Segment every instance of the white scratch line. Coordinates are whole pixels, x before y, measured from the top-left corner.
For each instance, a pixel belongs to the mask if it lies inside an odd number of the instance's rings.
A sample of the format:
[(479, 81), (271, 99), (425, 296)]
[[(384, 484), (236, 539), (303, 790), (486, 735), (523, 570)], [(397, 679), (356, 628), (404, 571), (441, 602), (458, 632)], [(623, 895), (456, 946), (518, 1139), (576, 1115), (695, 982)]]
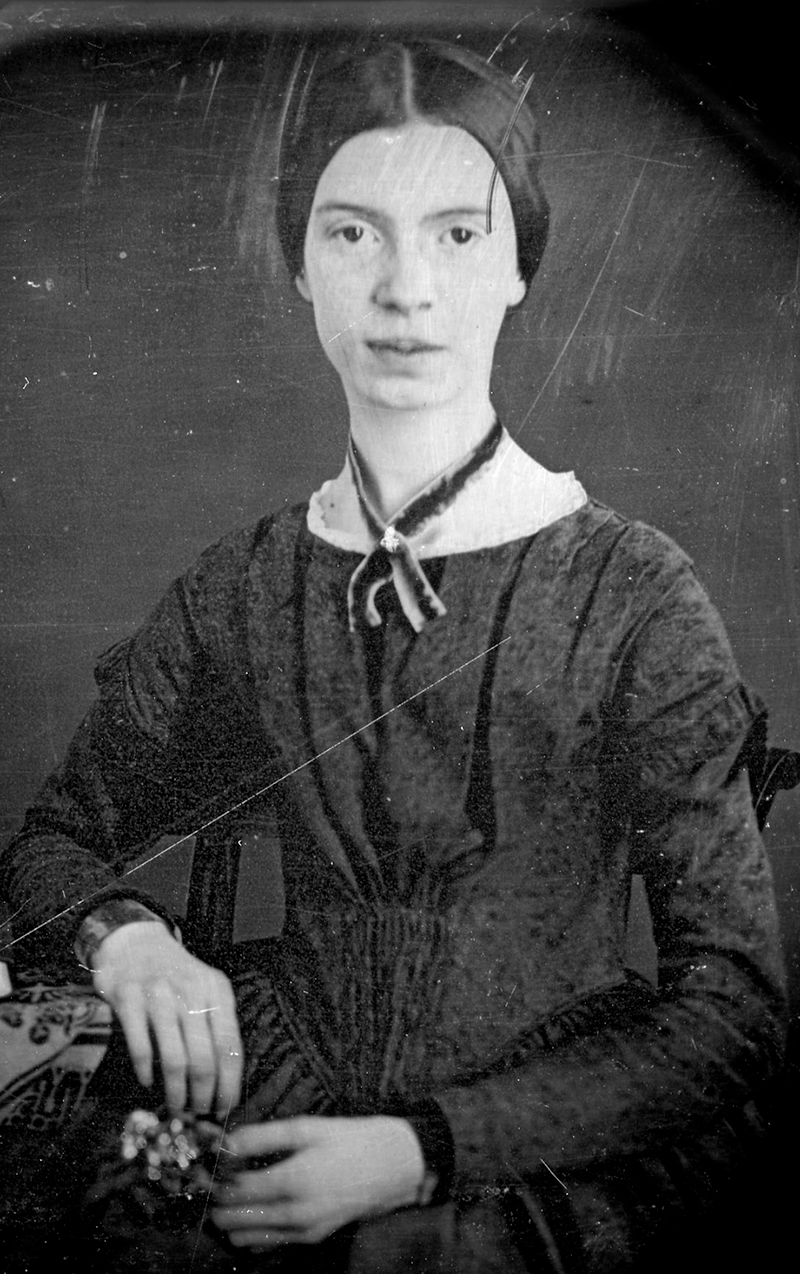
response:
[(611, 148), (600, 148), (572, 151), (540, 151), (541, 157), (550, 159), (555, 158), (605, 157), (612, 156), (631, 159), (648, 164), (655, 164), (663, 166), (685, 169), (692, 167), (692, 165), (646, 156)]
[(566, 1193), (570, 1193), (566, 1185), (548, 1165), (542, 1157), (540, 1161), (547, 1170), (562, 1187)]
[(636, 180), (618, 226), (614, 231), (611, 243), (585, 301), (567, 338), (553, 365), (516, 431), (517, 435), (524, 428), (568, 349), (584, 317), (605, 272), (632, 207), (649, 162), (645, 160)]
[(0, 97), (0, 103), (11, 103), (16, 107), (50, 118), (56, 119), (64, 122), (68, 124), (73, 124), (73, 119), (69, 115), (48, 111), (27, 103), (20, 102), (13, 97)]
[(223, 68), (224, 63), (224, 59), (221, 58), (216, 68), (207, 103), (203, 119), (202, 127), (205, 127), (219, 78)]
[[(125, 879), (219, 822), (276, 787), (289, 778), (299, 773), (336, 749), (420, 697), (511, 640), (510, 634), (459, 665), (340, 739), (209, 820), (163, 848), (157, 853), (126, 871), (120, 878)], [(3, 946), (0, 951), (6, 950), (29, 937), (78, 908), (83, 906), (105, 890), (106, 886), (101, 886), (83, 898), (35, 926)]]
[(13, 913), (5, 915), (3, 920), (2, 925), (9, 925), (18, 914), (23, 911), (30, 901), (28, 898), (24, 903), (19, 906)]
[[(208, 1211), (213, 1199), (213, 1191), (209, 1189), (205, 1193), (205, 1200), (202, 1215), (198, 1223), (197, 1236), (193, 1250), (190, 1265), (190, 1271), (194, 1270), (199, 1245), (205, 1226)], [(214, 1163), (211, 1174), (213, 1182), (218, 1180), (218, 1173), (220, 1157), (223, 1152), (222, 1139), (227, 1132), (233, 1101), (231, 1097), (222, 1122), (222, 1135), (219, 1139)]]
[(362, 322), (377, 311), (373, 309), (355, 320), (345, 328), (339, 331), (326, 341), (327, 345), (338, 339), (347, 331), (358, 324)]
[(513, 24), (503, 36), (499, 43), (495, 47), (486, 60), (490, 63), (493, 58), (502, 48), (506, 41), (517, 28), (529, 18), (535, 16), (538, 11), (534, 10), (525, 14)]

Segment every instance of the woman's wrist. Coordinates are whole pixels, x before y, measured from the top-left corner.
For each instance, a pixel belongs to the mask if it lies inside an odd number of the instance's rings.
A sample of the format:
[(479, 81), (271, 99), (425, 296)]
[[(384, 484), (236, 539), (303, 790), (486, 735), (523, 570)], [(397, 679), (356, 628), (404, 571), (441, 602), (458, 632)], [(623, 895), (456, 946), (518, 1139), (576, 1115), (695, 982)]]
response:
[(180, 940), (180, 932), (176, 926), (137, 899), (128, 897), (114, 897), (99, 902), (98, 906), (84, 916), (80, 924), (73, 947), (76, 958), (83, 967), (92, 970), (97, 951), (101, 944), (111, 933), (128, 924), (138, 922), (155, 922), (168, 929), (174, 938)]
[(419, 1205), (425, 1185), (427, 1167), (419, 1140), (411, 1123), (402, 1116), (378, 1116), (387, 1126), (381, 1130), (381, 1139), (386, 1160), (390, 1167), (390, 1196), (384, 1201), (391, 1210)]
[(391, 1112), (406, 1122), (410, 1127), (420, 1148), (423, 1168), (417, 1183), (416, 1198), (412, 1201), (418, 1206), (426, 1206), (443, 1202), (449, 1197), (454, 1171), (455, 1150), (450, 1125), (439, 1104), (432, 1097), (405, 1105), (398, 1103)]

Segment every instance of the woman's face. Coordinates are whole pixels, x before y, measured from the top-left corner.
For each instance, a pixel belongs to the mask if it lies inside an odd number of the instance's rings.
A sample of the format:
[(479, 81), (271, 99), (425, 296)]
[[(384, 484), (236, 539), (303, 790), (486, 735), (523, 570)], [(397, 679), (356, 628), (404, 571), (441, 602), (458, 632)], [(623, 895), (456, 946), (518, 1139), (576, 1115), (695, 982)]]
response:
[(495, 343), (507, 308), (522, 300), (526, 288), (518, 272), (516, 238), (510, 204), (502, 180), (498, 178), (493, 199), (491, 233), (487, 235), (486, 206), (494, 166), (490, 155), (472, 136), (460, 128), (416, 122), (396, 130), (375, 130), (352, 137), (337, 151), (318, 181), (305, 241), (305, 270), (296, 283), (302, 295), (313, 303), (317, 329), (325, 353), (339, 373), (350, 403), (407, 410), (480, 402), (474, 395), (487, 397)]

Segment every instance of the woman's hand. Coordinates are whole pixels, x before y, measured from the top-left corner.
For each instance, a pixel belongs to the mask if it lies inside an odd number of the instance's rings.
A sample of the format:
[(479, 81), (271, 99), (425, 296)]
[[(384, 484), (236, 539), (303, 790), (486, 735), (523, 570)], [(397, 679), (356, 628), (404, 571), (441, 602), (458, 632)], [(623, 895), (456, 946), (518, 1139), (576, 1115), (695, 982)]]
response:
[(214, 1101), (217, 1118), (224, 1119), (239, 1097), (242, 1068), (242, 1047), (233, 992), (227, 978), (186, 951), (160, 922), (138, 921), (124, 924), (103, 939), (94, 956), (94, 987), (111, 1005), (120, 1020), (139, 1083), (148, 1088), (153, 1082), (154, 1043), (163, 1075), (167, 1105), (175, 1114), (189, 1108), (198, 1114), (210, 1113)]
[(291, 1119), (243, 1126), (224, 1139), (223, 1151), (246, 1157), (280, 1154), (289, 1156), (272, 1166), (236, 1174), (233, 1180), (216, 1188), (217, 1207), (212, 1211), (212, 1219), (234, 1246), (262, 1250), (289, 1243), (316, 1244), (349, 1222), (381, 1214), (416, 1203), (426, 1168), (417, 1136), (408, 1121), (393, 1117), (335, 1118), (304, 1116)]

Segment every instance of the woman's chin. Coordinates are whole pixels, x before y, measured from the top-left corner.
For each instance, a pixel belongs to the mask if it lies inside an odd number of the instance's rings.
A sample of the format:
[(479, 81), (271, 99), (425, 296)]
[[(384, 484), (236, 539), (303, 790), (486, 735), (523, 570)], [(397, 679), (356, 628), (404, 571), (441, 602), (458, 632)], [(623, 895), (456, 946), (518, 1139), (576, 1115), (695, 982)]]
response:
[(397, 376), (368, 381), (356, 387), (355, 399), (368, 408), (402, 412), (417, 412), (446, 407), (463, 397), (460, 387), (440, 378)]

